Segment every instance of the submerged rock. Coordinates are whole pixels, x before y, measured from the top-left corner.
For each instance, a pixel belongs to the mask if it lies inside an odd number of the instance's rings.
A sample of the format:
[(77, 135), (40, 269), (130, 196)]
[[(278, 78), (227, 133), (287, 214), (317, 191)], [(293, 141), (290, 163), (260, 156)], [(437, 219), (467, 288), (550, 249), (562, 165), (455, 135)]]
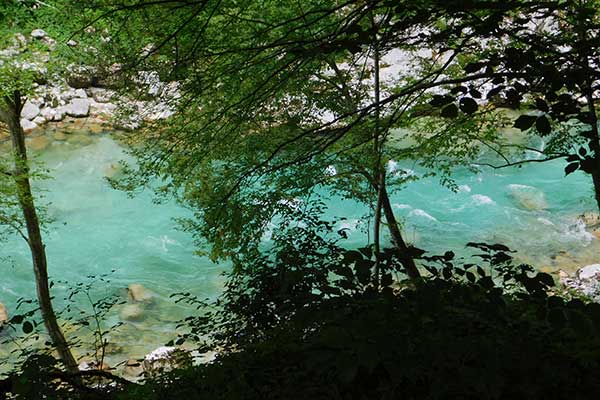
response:
[(151, 302), (153, 298), (153, 294), (146, 288), (140, 284), (130, 284), (127, 289), (128, 293), (128, 297), (130, 301), (137, 302), (142, 302), (146, 303)]
[(117, 178), (122, 176), (123, 169), (121, 165), (117, 163), (111, 163), (104, 171), (104, 175), (109, 178)]
[(53, 139), (56, 141), (64, 141), (67, 139), (67, 135), (63, 132), (59, 131), (53, 133)]
[(9, 321), (9, 315), (7, 310), (4, 304), (0, 303), (0, 326)]
[(37, 136), (27, 141), (27, 144), (29, 148), (35, 151), (41, 151), (45, 149), (49, 146), (51, 142), (49, 138), (45, 136)]
[(531, 211), (540, 211), (548, 208), (544, 193), (540, 190), (534, 187), (525, 185), (515, 184), (508, 185), (510, 195), (520, 208)]
[(76, 135), (71, 135), (67, 137), (67, 142), (71, 144), (76, 145), (85, 146), (91, 144), (93, 141), (89, 136), (81, 134), (74, 134)]
[(121, 309), (120, 316), (122, 320), (135, 321), (139, 321), (144, 319), (145, 317), (143, 308), (138, 304), (127, 304)]

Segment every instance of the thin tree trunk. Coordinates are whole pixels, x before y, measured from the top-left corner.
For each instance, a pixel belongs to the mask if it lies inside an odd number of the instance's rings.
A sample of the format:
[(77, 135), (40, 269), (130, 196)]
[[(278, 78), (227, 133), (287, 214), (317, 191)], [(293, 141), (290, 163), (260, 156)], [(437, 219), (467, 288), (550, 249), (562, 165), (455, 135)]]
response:
[(29, 178), (29, 170), (23, 129), (20, 123), (20, 115), (23, 104), (19, 93), (15, 92), (12, 98), (4, 98), (5, 108), (2, 113), (3, 118), (8, 125), (11, 136), (14, 155), (14, 169), (13, 174), (17, 190), (18, 198), (26, 224), (27, 232), (27, 241), (31, 252), (36, 283), (37, 295), (45, 327), (60, 358), (69, 372), (78, 372), (78, 365), (71, 352), (67, 342), (57, 322), (55, 313), (52, 306), (48, 279), (46, 255), (31, 189)]
[(373, 145), (376, 157), (373, 174), (376, 178), (377, 182), (376, 188), (377, 192), (377, 200), (375, 209), (374, 226), (374, 244), (376, 261), (374, 271), (374, 284), (376, 289), (379, 289), (380, 279), (380, 227), (382, 208), (382, 191), (385, 178), (381, 164), (381, 159), (382, 147), (380, 143), (380, 58), (377, 34), (377, 28), (372, 15), (372, 24), (375, 29), (374, 40), (374, 93), (376, 105), (375, 112), (375, 125)]
[(594, 189), (595, 197), (599, 211), (600, 209), (600, 142), (598, 122), (592, 89), (590, 84), (586, 94), (586, 101), (587, 99), (590, 114), (592, 134), (592, 138), (590, 142), (590, 150), (594, 152), (594, 161), (595, 167), (591, 172)]
[(388, 228), (397, 252), (397, 255), (404, 267), (409, 278), (413, 280), (421, 280), (421, 275), (410, 252), (409, 248), (403, 239), (400, 229), (397, 223), (385, 184), (383, 181), (380, 188), (382, 207), (386, 220)]

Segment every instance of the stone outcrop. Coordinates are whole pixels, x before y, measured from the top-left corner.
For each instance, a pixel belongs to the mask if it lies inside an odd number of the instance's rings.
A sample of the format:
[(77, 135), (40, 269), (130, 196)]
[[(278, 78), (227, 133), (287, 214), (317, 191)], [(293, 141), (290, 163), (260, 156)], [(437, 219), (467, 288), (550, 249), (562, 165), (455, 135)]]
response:
[[(74, 65), (67, 69), (62, 77), (50, 73), (45, 66), (50, 60), (52, 48), (57, 42), (41, 29), (34, 29), (30, 35), (30, 39), (21, 34), (16, 34), (11, 41), (0, 46), (9, 46), (0, 48), (0, 64), (8, 62), (34, 74), (35, 80), (33, 91), (23, 108), (21, 123), (26, 133), (32, 132), (46, 124), (62, 121), (65, 117), (100, 119), (115, 129), (130, 131), (138, 129), (145, 123), (168, 118), (175, 113), (174, 106), (181, 96), (178, 82), (162, 82), (157, 71), (141, 71), (130, 79), (137, 85), (137, 90), (131, 90), (132, 96), (118, 96), (113, 89), (118, 87), (123, 74), (121, 65), (115, 64), (103, 70), (96, 67), (81, 65)], [(34, 50), (31, 54), (31, 61), (22, 61), (20, 56), (29, 54), (32, 50), (27, 47), (29, 41), (44, 42), (50, 50), (46, 51)], [(69, 41), (67, 45), (73, 47), (79, 45), (74, 41)]]
[(576, 271), (575, 276), (571, 276), (563, 271), (558, 272), (560, 281), (566, 288), (591, 299), (592, 301), (600, 303), (600, 264), (592, 264), (582, 267)]
[(192, 365), (192, 358), (189, 352), (179, 348), (163, 346), (146, 355), (143, 361), (142, 366), (144, 373), (151, 376), (157, 374), (170, 371), (174, 369), (189, 367)]

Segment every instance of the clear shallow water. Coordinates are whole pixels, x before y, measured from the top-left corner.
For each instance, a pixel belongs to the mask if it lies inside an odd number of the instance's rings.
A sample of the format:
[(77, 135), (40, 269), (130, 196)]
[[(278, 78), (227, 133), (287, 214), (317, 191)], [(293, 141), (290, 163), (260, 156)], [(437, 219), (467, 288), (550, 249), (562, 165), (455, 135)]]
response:
[[(107, 136), (92, 136), (93, 143), (84, 147), (56, 141), (41, 156), (54, 179), (39, 184), (46, 190), (49, 215), (56, 220), (49, 227), (45, 238), (51, 277), (73, 283), (87, 281), (87, 276), (110, 272), (110, 284), (95, 286), (94, 297), (113, 294), (126, 298), (126, 286), (140, 282), (157, 296), (154, 304), (145, 308), (146, 319), (139, 322), (127, 322), (109, 338), (125, 348), (108, 358), (111, 365), (131, 357), (140, 357), (174, 337), (175, 321), (190, 311), (168, 299), (171, 293), (182, 291), (194, 293), (201, 298), (215, 297), (222, 288), (225, 265), (216, 265), (196, 255), (189, 235), (179, 231), (173, 218), (187, 216), (187, 211), (173, 203), (154, 205), (150, 191), (146, 191), (131, 199), (123, 193), (111, 189), (103, 177), (114, 172), (114, 164), (126, 157), (119, 145)], [(564, 178), (564, 162), (553, 163), (534, 164), (518, 169), (493, 170), (484, 169), (478, 174), (458, 172), (456, 177), (460, 190), (456, 193), (440, 186), (435, 178), (415, 182), (393, 196), (395, 211), (404, 223), (406, 240), (437, 254), (450, 249), (461, 250), (468, 241), (482, 241), (504, 243), (523, 254), (523, 260), (552, 271), (561, 268), (572, 269), (598, 260), (599, 241), (576, 222), (576, 215), (595, 208), (590, 180), (581, 173)], [(0, 256), (10, 260), (0, 260), (0, 300), (12, 312), (19, 297), (34, 297), (35, 291), (28, 249), (23, 241), (16, 237), (0, 245)], [(330, 199), (329, 216), (338, 216), (343, 212), (349, 219), (344, 223), (354, 232), (350, 239), (357, 245), (365, 239), (355, 222), (365, 211), (364, 207), (349, 201)], [(107, 321), (113, 323), (119, 320), (118, 307)], [(53, 289), (58, 295), (66, 286), (58, 283)], [(0, 357), (7, 357), (9, 347), (0, 350)], [(84, 300), (78, 300), (78, 306), (89, 310)], [(57, 296), (58, 309), (63, 305), (62, 296)]]

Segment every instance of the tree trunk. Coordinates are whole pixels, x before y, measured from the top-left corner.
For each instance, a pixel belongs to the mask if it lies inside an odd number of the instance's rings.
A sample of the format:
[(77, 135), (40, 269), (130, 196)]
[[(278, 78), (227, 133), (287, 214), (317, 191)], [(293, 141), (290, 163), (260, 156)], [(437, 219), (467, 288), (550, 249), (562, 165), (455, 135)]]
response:
[(20, 115), (23, 104), (19, 92), (14, 92), (13, 98), (5, 97), (2, 112), (3, 118), (8, 126), (11, 137), (14, 156), (14, 167), (13, 176), (15, 181), (19, 203), (21, 207), (27, 230), (27, 241), (31, 252), (38, 299), (44, 324), (60, 358), (69, 372), (78, 372), (78, 365), (71, 352), (67, 342), (57, 322), (51, 301), (48, 279), (46, 255), (31, 189), (29, 178), (29, 170), (23, 130), (20, 121)]
[(416, 265), (408, 247), (403, 239), (401, 232), (397, 223), (385, 184), (385, 182), (381, 182), (380, 195), (381, 193), (381, 203), (391, 237), (397, 251), (397, 255), (404, 267), (409, 278), (413, 280), (421, 280), (421, 275)]
[(598, 209), (600, 210), (600, 142), (598, 120), (596, 113), (596, 108), (594, 102), (593, 92), (590, 83), (586, 94), (590, 115), (591, 122), (592, 138), (589, 144), (590, 150), (594, 152), (594, 167), (591, 172), (593, 182), (595, 198), (596, 200)]

